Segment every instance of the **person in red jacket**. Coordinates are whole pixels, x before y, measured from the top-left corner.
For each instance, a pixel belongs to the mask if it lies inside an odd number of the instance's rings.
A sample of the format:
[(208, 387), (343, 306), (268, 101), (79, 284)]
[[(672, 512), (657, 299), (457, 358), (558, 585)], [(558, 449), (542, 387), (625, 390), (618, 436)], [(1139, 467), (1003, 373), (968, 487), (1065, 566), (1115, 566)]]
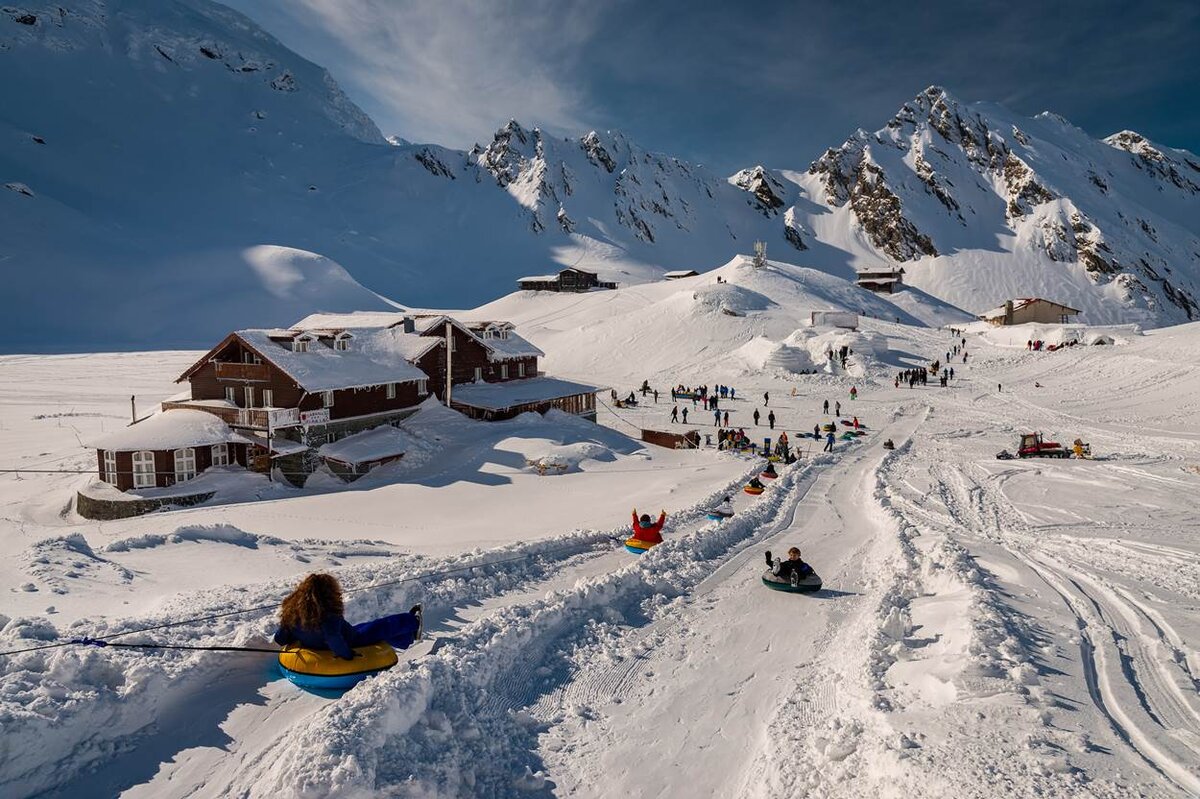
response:
[(665, 510), (661, 511), (657, 522), (652, 522), (649, 514), (643, 514), (639, 517), (635, 507), (632, 512), (633, 526), (633, 539), (649, 543), (662, 543), (661, 531), (666, 519)]

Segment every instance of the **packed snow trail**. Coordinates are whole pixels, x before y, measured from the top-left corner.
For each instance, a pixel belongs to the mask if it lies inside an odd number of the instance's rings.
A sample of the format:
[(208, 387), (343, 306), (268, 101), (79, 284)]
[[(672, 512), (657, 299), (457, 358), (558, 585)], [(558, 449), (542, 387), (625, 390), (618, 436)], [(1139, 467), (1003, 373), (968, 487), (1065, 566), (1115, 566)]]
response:
[[(605, 795), (678, 796), (683, 783), (703, 786), (707, 796), (735, 796), (757, 777), (750, 771), (770, 717), (824, 652), (831, 634), (856, 610), (863, 581), (864, 552), (878, 533), (877, 522), (860, 498), (873, 487), (873, 474), (885, 452), (881, 444), (888, 436), (902, 443), (918, 425), (923, 414), (909, 407), (897, 421), (880, 427), (865, 446), (850, 449), (833, 466), (810, 473), (808, 483), (771, 526), (718, 568), (666, 614), (637, 634), (629, 660), (610, 665), (597, 656), (548, 702), (537, 704), (536, 713), (552, 722), (540, 744), (550, 772), (562, 796), (594, 796), (602, 784)], [(765, 549), (782, 556), (792, 544), (801, 547), (804, 557), (822, 575), (823, 589), (812, 596), (772, 592), (761, 584)], [(824, 684), (809, 694), (813, 714), (834, 714), (837, 702), (836, 685)], [(646, 753), (653, 752), (654, 768), (646, 768)]]

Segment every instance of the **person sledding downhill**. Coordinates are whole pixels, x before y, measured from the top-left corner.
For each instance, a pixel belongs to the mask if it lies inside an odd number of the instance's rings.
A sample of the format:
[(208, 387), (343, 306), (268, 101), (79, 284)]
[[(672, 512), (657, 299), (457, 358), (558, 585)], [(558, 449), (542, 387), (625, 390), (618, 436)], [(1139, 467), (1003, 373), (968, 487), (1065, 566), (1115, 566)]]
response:
[(307, 576), (282, 603), (278, 628), (273, 640), (282, 647), (279, 662), (285, 676), (300, 687), (311, 689), (346, 689), (371, 674), (390, 668), (397, 663), (396, 649), (406, 649), (423, 638), (423, 609), (421, 604), (414, 605), (409, 612), (390, 615), (352, 626), (344, 619), (344, 606), (341, 586), (331, 574), (318, 573)]
[(709, 520), (719, 521), (730, 518), (734, 515), (734, 510), (730, 496), (725, 496), (721, 503), (708, 512), (707, 516)]
[(766, 466), (761, 473), (761, 478), (772, 480), (777, 478), (778, 476), (773, 463), (768, 462)]
[(647, 514), (638, 515), (635, 507), (632, 513), (632, 536), (624, 542), (626, 549), (635, 554), (641, 554), (656, 545), (662, 542), (661, 532), (664, 526), (666, 518), (665, 510), (660, 512), (660, 516), (656, 522), (652, 522), (651, 517)]
[(763, 584), (774, 590), (789, 592), (810, 592), (819, 590), (822, 586), (820, 577), (811, 566), (803, 561), (799, 548), (791, 547), (788, 551), (788, 560), (773, 560), (770, 550), (765, 553), (767, 569), (762, 578)]
[(743, 489), (745, 493), (753, 495), (762, 494), (765, 489), (765, 485), (761, 481), (758, 476), (754, 476)]

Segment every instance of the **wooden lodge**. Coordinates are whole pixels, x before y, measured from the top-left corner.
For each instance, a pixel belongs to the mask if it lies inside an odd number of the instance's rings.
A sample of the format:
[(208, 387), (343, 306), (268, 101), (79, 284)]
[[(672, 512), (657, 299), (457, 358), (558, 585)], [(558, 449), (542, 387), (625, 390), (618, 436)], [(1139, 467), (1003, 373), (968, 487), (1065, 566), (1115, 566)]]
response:
[(617, 283), (609, 281), (601, 281), (596, 273), (574, 267), (568, 267), (555, 274), (523, 277), (518, 279), (518, 289), (525, 290), (563, 292), (583, 292), (599, 289), (616, 289)]
[(856, 274), (856, 286), (878, 293), (893, 293), (903, 286), (903, 278), (905, 271), (902, 267), (897, 268), (878, 268), (859, 270)]
[(980, 319), (994, 326), (1005, 326), (1028, 323), (1065, 324), (1070, 322), (1071, 317), (1078, 315), (1080, 310), (1041, 298), (1020, 298), (1007, 301), (1001, 306), (979, 316)]
[(595, 387), (544, 377), (537, 366), (544, 353), (516, 333), (512, 324), (504, 321), (464, 322), (445, 315), (358, 312), (313, 315), (286, 329), (246, 329), (232, 332), (176, 379), (189, 384), (189, 398), (162, 402), (162, 412), (95, 441), (99, 478), (122, 491), (167, 488), (192, 479), (211, 467), (238, 467), (279, 474), (297, 485), (323, 465), (349, 481), (374, 467), (403, 457), (403, 437), (398, 430), (362, 435), (385, 426), (396, 427), (432, 395), (473, 419), (504, 419), (526, 411), (544, 412), (553, 408), (595, 420)]

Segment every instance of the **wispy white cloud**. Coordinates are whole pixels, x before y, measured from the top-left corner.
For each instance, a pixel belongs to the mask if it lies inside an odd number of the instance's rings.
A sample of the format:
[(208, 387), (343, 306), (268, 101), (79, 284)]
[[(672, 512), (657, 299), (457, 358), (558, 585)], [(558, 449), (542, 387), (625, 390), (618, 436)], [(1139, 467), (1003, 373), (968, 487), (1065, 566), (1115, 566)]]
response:
[(554, 130), (578, 130), (595, 117), (593, 101), (572, 77), (580, 54), (596, 30), (602, 4), (535, 0), (520, 2), (471, 2), (467, 0), (293, 0), (285, 5), (256, 0), (233, 0), (232, 4), (263, 21), (287, 41), (290, 35), (307, 35), (310, 46), (303, 48), (319, 60), (326, 49), (331, 57), (325, 61), (337, 81), (368, 109), (386, 134), (462, 147), (482, 139), (510, 117)]

